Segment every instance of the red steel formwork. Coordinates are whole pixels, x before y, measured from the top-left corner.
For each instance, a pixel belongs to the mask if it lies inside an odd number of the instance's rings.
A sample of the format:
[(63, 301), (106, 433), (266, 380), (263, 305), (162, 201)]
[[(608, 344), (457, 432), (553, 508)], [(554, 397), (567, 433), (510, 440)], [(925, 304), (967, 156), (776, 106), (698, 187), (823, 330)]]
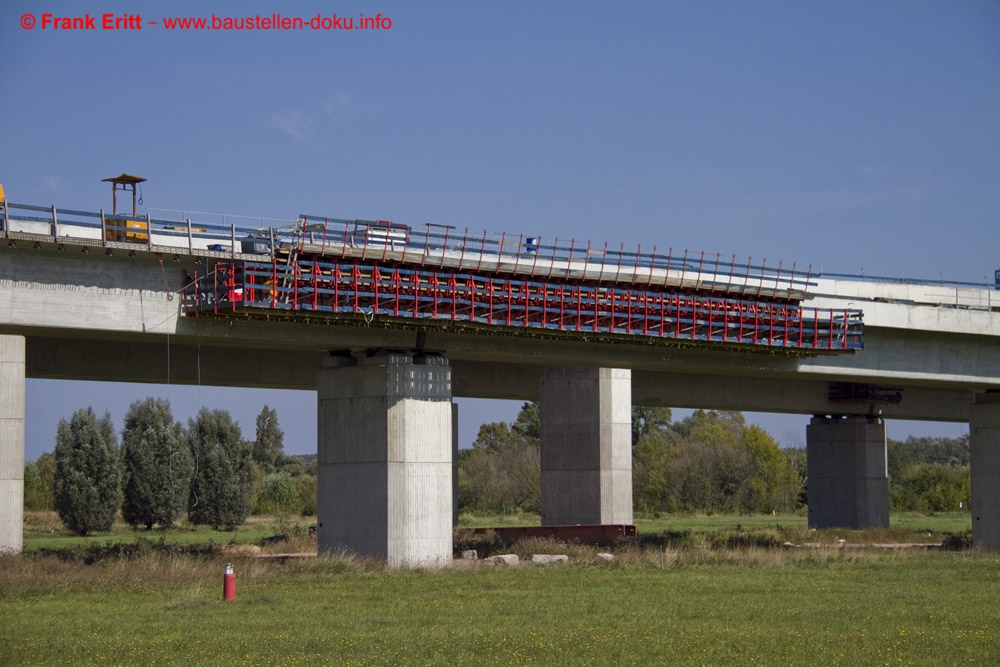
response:
[(469, 323), (497, 329), (515, 329), (585, 335), (629, 336), (656, 339), (833, 352), (853, 351), (863, 348), (861, 311), (854, 310), (812, 309), (793, 303), (758, 300), (710, 293), (702, 294), (630, 284), (544, 280), (445, 268), (419, 267), (348, 259), (294, 259), (263, 262), (217, 262), (207, 276), (194, 276), (185, 301), (188, 315), (274, 314), (275, 310), (307, 316), (359, 316), (370, 322), (377, 318), (399, 325), (440, 322)]

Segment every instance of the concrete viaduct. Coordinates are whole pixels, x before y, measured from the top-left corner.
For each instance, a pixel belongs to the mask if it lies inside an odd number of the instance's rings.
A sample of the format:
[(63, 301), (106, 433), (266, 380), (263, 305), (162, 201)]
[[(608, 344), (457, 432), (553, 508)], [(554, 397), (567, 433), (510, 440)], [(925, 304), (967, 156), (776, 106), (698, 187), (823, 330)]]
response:
[[(807, 433), (810, 526), (887, 526), (889, 509), (884, 417), (971, 423), (974, 543), (983, 549), (1000, 550), (1000, 293), (981, 287), (811, 278), (801, 303), (821, 313), (863, 312), (864, 348), (839, 352), (585, 333), (579, 331), (478, 326), (384, 316), (378, 311), (329, 316), (219, 308), (218, 284), (210, 308), (196, 312), (203, 296), (184, 292), (213, 263), (252, 258), (232, 248), (177, 248), (62, 236), (56, 231), (18, 231), (9, 214), (0, 246), (0, 550), (20, 551), (22, 542), (25, 377), (305, 389), (318, 392), (319, 549), (345, 548), (387, 560), (391, 567), (444, 565), (451, 561), (455, 505), (457, 396), (541, 401), (543, 521), (547, 525), (632, 523), (631, 404), (812, 414)], [(278, 280), (256, 285), (274, 300)], [(250, 300), (251, 279), (238, 298)]]

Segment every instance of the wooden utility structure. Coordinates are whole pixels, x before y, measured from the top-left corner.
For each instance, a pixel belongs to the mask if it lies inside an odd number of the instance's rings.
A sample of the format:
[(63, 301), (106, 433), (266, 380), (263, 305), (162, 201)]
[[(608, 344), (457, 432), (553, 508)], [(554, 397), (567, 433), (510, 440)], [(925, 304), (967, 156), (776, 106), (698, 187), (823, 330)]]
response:
[[(112, 217), (105, 223), (105, 240), (144, 243), (149, 243), (149, 219), (140, 219), (137, 212), (137, 184), (145, 182), (145, 178), (125, 173), (123, 173), (116, 177), (102, 179), (102, 182), (108, 182), (112, 183), (113, 204)], [(130, 216), (124, 213), (120, 217), (117, 211), (117, 193), (120, 189), (125, 192), (131, 191), (132, 197), (132, 211)]]

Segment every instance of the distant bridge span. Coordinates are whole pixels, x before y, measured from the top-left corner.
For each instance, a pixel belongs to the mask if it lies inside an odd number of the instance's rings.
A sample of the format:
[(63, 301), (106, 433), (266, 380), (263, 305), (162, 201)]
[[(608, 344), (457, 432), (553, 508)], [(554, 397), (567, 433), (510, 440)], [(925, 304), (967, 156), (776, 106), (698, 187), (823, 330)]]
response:
[[(189, 383), (319, 390), (321, 484), (344, 491), (321, 496), (321, 546), (345, 545), (401, 565), (450, 559), (450, 523), (445, 531), (442, 507), (452, 517), (451, 395), (541, 400), (543, 416), (543, 520), (549, 523), (631, 523), (631, 474), (628, 405), (636, 404), (817, 414), (809, 433), (811, 524), (868, 526), (888, 520), (882, 417), (973, 423), (974, 532), (978, 544), (1000, 549), (1000, 332), (1000, 295), (987, 286), (839, 279), (703, 256), (583, 249), (522, 236), (515, 239), (413, 231), (403, 226), (302, 216), (288, 228), (250, 229), (146, 218), (146, 240), (110, 241), (108, 216), (8, 204), (0, 213), (4, 240), (0, 247), (0, 370), (5, 389), (0, 415), (14, 423), (23, 411), (23, 377)], [(1, 543), (19, 549), (23, 429), (4, 436)], [(337, 507), (353, 507), (366, 525), (382, 525), (382, 531), (355, 542)], [(344, 452), (333, 444), (351, 428), (366, 434), (371, 451)], [(438, 507), (424, 515), (398, 519), (407, 503)], [(390, 482), (394, 475), (420, 469), (425, 482)], [(845, 471), (844, 459), (862, 461)]]

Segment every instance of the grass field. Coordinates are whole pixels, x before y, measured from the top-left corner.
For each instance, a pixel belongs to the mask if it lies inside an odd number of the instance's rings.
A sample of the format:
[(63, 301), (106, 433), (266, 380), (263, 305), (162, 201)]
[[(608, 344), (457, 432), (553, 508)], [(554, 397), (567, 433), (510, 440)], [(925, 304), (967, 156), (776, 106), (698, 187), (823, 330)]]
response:
[[(809, 549), (766, 548), (714, 549), (710, 540), (698, 539), (683, 547), (621, 547), (610, 564), (599, 559), (595, 548), (534, 540), (511, 547), (522, 556), (545, 551), (569, 553), (570, 565), (500, 567), (461, 561), (448, 571), (386, 571), (380, 564), (345, 557), (272, 561), (217, 551), (194, 556), (148, 548), (85, 565), (78, 560), (34, 553), (0, 559), (0, 664), (207, 664), (478, 665), (482, 664), (707, 665), (943, 665), (1000, 663), (1000, 556), (969, 551), (844, 549), (832, 545)], [(746, 517), (688, 517), (689, 525), (666, 525), (665, 531), (775, 531), (774, 521), (752, 528)], [(232, 560), (238, 575), (237, 601), (221, 601), (223, 565)], [(287, 523), (258, 521), (258, 530), (272, 534)]]

